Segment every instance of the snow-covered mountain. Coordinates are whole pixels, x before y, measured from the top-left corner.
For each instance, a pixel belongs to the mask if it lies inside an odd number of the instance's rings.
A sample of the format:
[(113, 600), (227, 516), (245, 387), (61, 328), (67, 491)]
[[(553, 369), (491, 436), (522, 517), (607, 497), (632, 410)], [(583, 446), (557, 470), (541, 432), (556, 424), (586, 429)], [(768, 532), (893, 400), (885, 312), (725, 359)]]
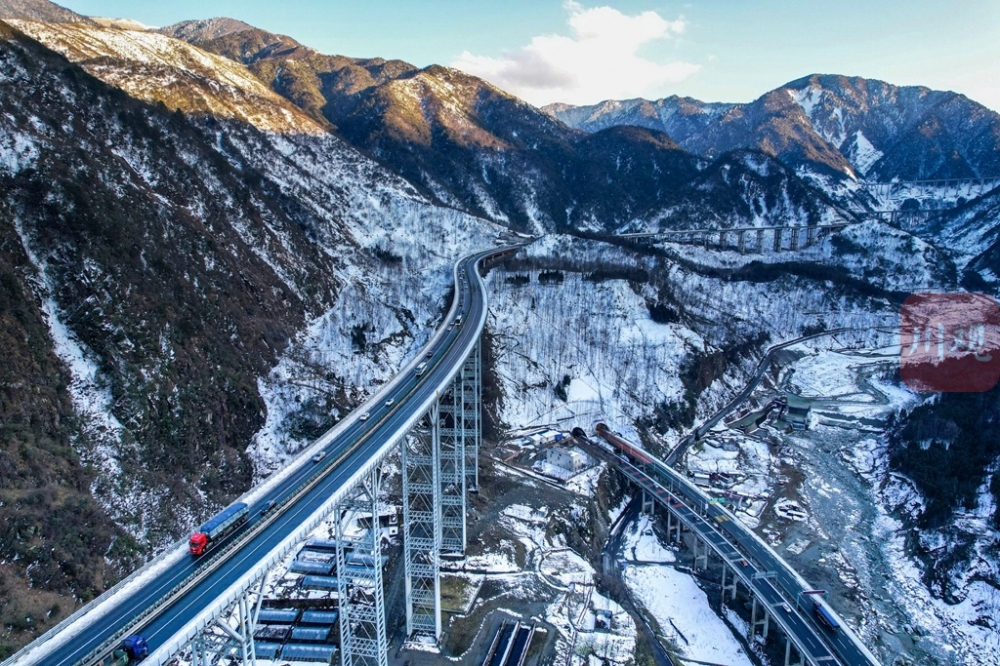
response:
[(968, 202), (928, 222), (915, 231), (922, 237), (932, 239), (943, 247), (947, 247), (954, 255), (963, 276), (963, 283), (968, 289), (996, 295), (1000, 286), (1000, 189), (996, 189), (983, 196)]
[(9, 20), (10, 24), (82, 66), (87, 72), (141, 100), (164, 103), (169, 109), (192, 114), (246, 122), (264, 131), (292, 134), (320, 135), (327, 133), (327, 129), (264, 85), (242, 65), (155, 32), (83, 24)]
[(0, 0), (0, 17), (7, 19), (13, 19), (50, 22), (77, 23), (95, 25), (91, 18), (83, 16), (47, 0)]
[[(321, 55), (289, 38), (220, 19), (171, 25), (162, 32), (243, 63), (271, 87), (313, 115), (332, 124), (345, 139), (389, 165), (423, 191), (443, 203), (523, 229), (607, 231), (654, 217), (661, 220), (674, 199), (696, 188), (695, 179), (707, 163), (680, 149), (677, 143), (657, 129), (612, 126), (593, 134), (573, 130), (541, 111), (475, 77), (439, 65), (420, 69), (399, 61), (367, 60)], [(705, 225), (728, 218), (730, 210), (714, 210), (712, 197), (702, 198)], [(813, 201), (802, 205), (816, 208), (833, 205), (828, 199), (811, 194)], [(743, 193), (735, 186), (726, 199), (739, 198)]]
[(280, 463), (385, 379), (425, 340), (443, 305), (454, 257), (466, 249), (491, 246), (499, 228), (481, 219), (433, 206), (402, 180), (326, 132), (261, 131), (248, 119), (182, 114), (126, 95), (0, 22), (0, 264), (3, 361), (0, 365), (0, 416), (6, 432), (0, 451), (0, 560), (2, 650), (24, 642), (106, 588), (153, 549), (171, 540), (251, 484), (257, 472)]
[(610, 101), (588, 107), (550, 106), (547, 111), (570, 125), (591, 131), (619, 124), (639, 124), (664, 131), (686, 149), (707, 158), (737, 148), (756, 147), (792, 165), (830, 174), (881, 181), (992, 177), (1000, 176), (1000, 115), (962, 95), (913, 86), (899, 86), (864, 78), (817, 74), (790, 82), (748, 104), (713, 104), (677, 97), (654, 101), (638, 100)]
[(712, 163), (683, 191), (673, 198), (636, 219), (621, 231), (648, 231), (678, 229), (762, 227), (773, 226), (799, 226), (833, 224), (853, 221), (854, 217), (819, 190), (797, 176), (791, 168), (758, 150), (739, 150), (724, 154)]
[(737, 105), (725, 103), (707, 103), (688, 97), (674, 96), (656, 100), (647, 100), (640, 98), (624, 100), (609, 100), (593, 105), (577, 106), (561, 103), (556, 103), (544, 106), (542, 110), (573, 127), (590, 132), (594, 132), (616, 126), (627, 125), (644, 127), (665, 132), (683, 146), (692, 140), (692, 136), (704, 132), (706, 127)]

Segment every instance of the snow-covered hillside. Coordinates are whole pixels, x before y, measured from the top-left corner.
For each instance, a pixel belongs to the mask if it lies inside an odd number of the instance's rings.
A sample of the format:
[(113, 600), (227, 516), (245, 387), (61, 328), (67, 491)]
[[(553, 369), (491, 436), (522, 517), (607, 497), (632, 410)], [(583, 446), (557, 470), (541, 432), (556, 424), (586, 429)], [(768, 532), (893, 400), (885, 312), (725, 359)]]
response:
[[(246, 490), (259, 472), (277, 464), (388, 376), (424, 340), (443, 308), (453, 261), (463, 252), (494, 245), (498, 226), (430, 204), (409, 185), (332, 136), (310, 132), (262, 132), (244, 119), (187, 116), (137, 101), (66, 65), (65, 60), (0, 24), (0, 181), (4, 185), (1, 266), (6, 301), (17, 315), (4, 321), (4, 386), (3, 419), (17, 429), (0, 458), (10, 488), (35, 489), (40, 478), (49, 480), (30, 502), (0, 499), (2, 525), (32, 525), (33, 539), (1, 538), (0, 575), (16, 602), (2, 608), (3, 623), (21, 616), (19, 627), (2, 641), (22, 642), (95, 595), (147, 555)], [(40, 598), (57, 612), (36, 613)]]
[(999, 176), (997, 156), (1000, 149), (1000, 115), (963, 95), (916, 86), (897, 86), (878, 80), (816, 73), (788, 83), (747, 104), (719, 104), (674, 97), (654, 101), (640, 100), (608, 101), (589, 107), (554, 105), (547, 110), (571, 126), (594, 132), (615, 125), (636, 125), (663, 130), (688, 151), (712, 158), (734, 149), (757, 148), (778, 157), (788, 165), (839, 179), (854, 180), (860, 178), (876, 181), (990, 177)]
[[(699, 471), (731, 471), (745, 478), (736, 488), (753, 498), (754, 516), (747, 520), (771, 538), (771, 519), (762, 522), (760, 513), (784, 492), (798, 493), (798, 503), (784, 499), (773, 510), (778, 521), (794, 522), (822, 510), (823, 523), (810, 518), (801, 525), (815, 545), (801, 561), (822, 584), (838, 585), (837, 600), (884, 655), (947, 655), (947, 644), (955, 646), (956, 663), (981, 663), (998, 639), (995, 630), (982, 624), (998, 603), (988, 581), (995, 580), (997, 560), (992, 549), (994, 498), (984, 484), (975, 510), (961, 512), (955, 525), (936, 532), (914, 529), (922, 499), (911, 483), (889, 468), (883, 436), (873, 431), (893, 412), (910, 409), (920, 400), (895, 385), (885, 366), (894, 356), (876, 349), (899, 333), (896, 306), (877, 292), (936, 289), (953, 285), (954, 273), (942, 268), (943, 256), (917, 238), (877, 222), (852, 226), (841, 239), (795, 253), (753, 258), (738, 254), (664, 245), (668, 257), (643, 255), (595, 242), (549, 235), (526, 249), (505, 269), (491, 272), (491, 338), (502, 395), (497, 416), (513, 430), (538, 426), (591, 428), (596, 420), (606, 420), (630, 438), (667, 450), (687, 431), (684, 418), (703, 419), (734, 395), (743, 385), (765, 346), (815, 330), (849, 327), (855, 333), (832, 336), (802, 347), (808, 352), (785, 387), (815, 400), (817, 445), (796, 432), (783, 448), (770, 447), (767, 436), (742, 440), (735, 452), (708, 447), (687, 463)], [(919, 558), (948, 551), (956, 533), (961, 543), (971, 543), (970, 556), (954, 560), (949, 571)], [(741, 355), (722, 356), (723, 351), (748, 340), (758, 341)], [(638, 580), (638, 569), (629, 578), (643, 590), (654, 584), (653, 578)], [(949, 584), (926, 587), (930, 570)], [(761, 390), (771, 396), (778, 380), (766, 377)], [(854, 422), (863, 446), (843, 433)], [(678, 575), (674, 588), (694, 590), (686, 577)], [(894, 593), (886, 599), (879, 576), (885, 576)], [(796, 538), (788, 537), (788, 549), (797, 558)], [(664, 604), (652, 597), (646, 600), (655, 610)], [(881, 372), (856, 376), (857, 367)], [(825, 351), (826, 345), (841, 348), (840, 356)], [(830, 554), (816, 564), (815, 550)], [(803, 485), (787, 485), (789, 474)], [(787, 358), (803, 354), (796, 346)]]
[(326, 133), (326, 129), (266, 86), (245, 67), (226, 58), (206, 52), (183, 41), (145, 30), (125, 29), (117, 25), (99, 26), (74, 23), (47, 23), (11, 19), (12, 25), (83, 66), (87, 72), (113, 86), (121, 88), (135, 98), (151, 102), (163, 102), (169, 108), (190, 113), (246, 122), (264, 131), (280, 133), (318, 135)]
[[(501, 419), (515, 427), (589, 425), (604, 417), (627, 425), (647, 417), (658, 404), (682, 399), (684, 387), (678, 376), (678, 367), (692, 351), (705, 351), (706, 343), (698, 334), (679, 324), (658, 324), (651, 319), (641, 293), (637, 293), (625, 280), (587, 281), (581, 272), (564, 272), (559, 279), (546, 280), (545, 271), (493, 271), (490, 276), (491, 303), (489, 327), (493, 335), (495, 360), (504, 391)], [(559, 241), (551, 237), (531, 248), (530, 254), (554, 252), (559, 246)]]
[[(668, 258), (645, 256), (602, 243), (550, 235), (523, 250), (510, 269), (490, 273), (490, 322), (498, 375), (504, 388), (500, 419), (514, 428), (569, 423), (590, 426), (598, 417), (615, 421), (625, 433), (636, 433), (636, 425), (660, 420), (664, 444), (672, 444), (684, 428), (677, 415), (689, 408), (700, 418), (725, 401), (752, 368), (764, 345), (749, 344), (755, 339), (776, 342), (801, 335), (804, 330), (818, 328), (895, 326), (896, 308), (882, 298), (853, 290), (851, 282), (864, 283), (868, 266), (859, 257), (867, 251), (860, 248), (840, 260), (830, 247), (783, 258), (790, 263), (774, 271), (745, 255), (667, 246)], [(867, 242), (871, 253), (878, 254), (893, 282), (916, 278), (915, 284), (934, 285), (934, 253), (912, 257), (895, 247), (894, 229), (861, 229), (855, 232), (855, 243)], [(691, 375), (701, 360), (719, 357), (732, 348), (745, 348), (744, 354), (717, 365), (719, 372), (695, 390)], [(846, 273), (801, 272), (788, 267), (834, 265), (839, 261), (850, 267)], [(658, 311), (659, 324), (650, 313)]]

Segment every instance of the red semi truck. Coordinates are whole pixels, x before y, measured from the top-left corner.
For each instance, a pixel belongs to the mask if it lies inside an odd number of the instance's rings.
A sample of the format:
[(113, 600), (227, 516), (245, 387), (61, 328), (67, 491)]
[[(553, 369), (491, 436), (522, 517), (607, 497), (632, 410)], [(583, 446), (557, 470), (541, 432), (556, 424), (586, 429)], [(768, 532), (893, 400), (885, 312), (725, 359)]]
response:
[(198, 556), (204, 553), (212, 543), (217, 541), (235, 530), (247, 521), (249, 512), (248, 504), (243, 503), (235, 503), (201, 525), (197, 531), (191, 535), (189, 542), (189, 548), (191, 555)]

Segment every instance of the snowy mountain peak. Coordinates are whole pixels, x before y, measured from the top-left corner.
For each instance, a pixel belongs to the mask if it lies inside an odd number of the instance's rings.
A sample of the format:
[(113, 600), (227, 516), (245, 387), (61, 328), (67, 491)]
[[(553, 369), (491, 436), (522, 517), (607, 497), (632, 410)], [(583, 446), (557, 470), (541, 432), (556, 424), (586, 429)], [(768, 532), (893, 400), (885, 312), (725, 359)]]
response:
[(674, 96), (656, 100), (638, 98), (623, 100), (607, 100), (597, 104), (579, 107), (566, 104), (552, 104), (542, 108), (545, 112), (561, 120), (572, 127), (592, 132), (620, 125), (634, 125), (665, 132), (678, 140), (689, 134), (703, 130), (706, 124), (733, 108), (734, 104), (720, 103), (707, 103), (688, 97)]
[(131, 19), (122, 18), (100, 17), (91, 17), (92, 21), (101, 27), (114, 28), (125, 30), (148, 31), (155, 30), (155, 28)]
[(545, 110), (573, 127), (593, 132), (613, 125), (635, 125), (664, 130), (685, 149), (709, 158), (739, 148), (758, 148), (792, 165), (825, 176), (854, 178), (859, 173), (872, 180), (994, 177), (1000, 174), (1000, 115), (959, 94), (916, 86), (897, 86), (878, 80), (827, 74), (814, 74), (791, 82), (745, 105), (709, 104), (676, 96), (653, 102), (642, 100), (607, 101), (590, 107), (550, 106)]
[(807, 87), (801, 89), (789, 88), (788, 93), (796, 104), (800, 107), (815, 131), (828, 143), (840, 149), (846, 138), (843, 108), (835, 103), (827, 103), (828, 95), (822, 88), (810, 82)]
[(88, 18), (64, 8), (47, 0), (0, 0), (0, 20), (14, 19), (51, 22), (92, 24), (92, 21)]
[(160, 30), (164, 33), (185, 41), (190, 41), (216, 39), (225, 36), (250, 30), (255, 30), (254, 26), (235, 19), (223, 17), (218, 17), (209, 19), (183, 21), (165, 27)]
[(154, 32), (105, 27), (94, 24), (54, 23), (14, 20), (11, 24), (70, 60), (78, 63), (92, 75), (144, 101), (161, 102), (169, 108), (197, 115), (205, 115), (244, 122), (264, 131), (282, 134), (320, 135), (328, 132), (325, 128), (265, 85), (244, 66), (229, 59), (200, 49), (184, 41)]
[(802, 109), (806, 116), (812, 119), (814, 115), (815, 109), (821, 100), (823, 92), (820, 88), (811, 85), (803, 89), (788, 88), (788, 92), (791, 97)]

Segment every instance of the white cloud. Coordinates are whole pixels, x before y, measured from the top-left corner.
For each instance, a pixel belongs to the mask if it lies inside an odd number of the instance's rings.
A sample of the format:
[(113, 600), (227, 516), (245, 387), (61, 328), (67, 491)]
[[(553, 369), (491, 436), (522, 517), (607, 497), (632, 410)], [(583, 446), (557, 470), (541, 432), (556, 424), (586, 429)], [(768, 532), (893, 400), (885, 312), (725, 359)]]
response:
[(685, 20), (668, 21), (652, 10), (631, 17), (609, 6), (586, 8), (572, 0), (564, 3), (572, 36), (542, 35), (534, 37), (529, 45), (506, 53), (499, 58), (462, 53), (452, 66), (485, 79), (497, 86), (537, 105), (560, 101), (575, 104), (588, 104), (610, 99), (641, 97), (653, 98), (665, 95), (669, 85), (683, 80), (699, 70), (699, 65), (682, 62), (657, 63), (639, 56), (638, 51), (643, 45), (683, 33)]

